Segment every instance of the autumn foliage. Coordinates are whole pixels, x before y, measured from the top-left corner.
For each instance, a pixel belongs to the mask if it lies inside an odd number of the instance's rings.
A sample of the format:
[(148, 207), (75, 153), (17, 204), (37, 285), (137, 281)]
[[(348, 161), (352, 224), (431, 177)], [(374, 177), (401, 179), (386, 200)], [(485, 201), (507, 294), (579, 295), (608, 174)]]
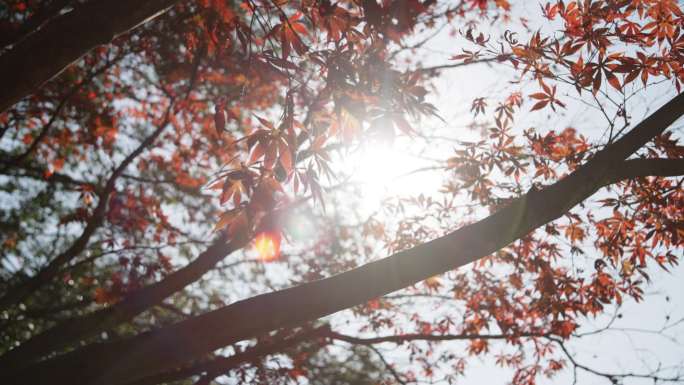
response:
[[(566, 348), (587, 319), (596, 319), (629, 301), (641, 302), (653, 276), (676, 267), (684, 242), (684, 146), (673, 124), (684, 112), (684, 13), (675, 0), (557, 0), (533, 5), (536, 15), (521, 14), (516, 3), (503, 0), (339, 0), (246, 0), (120, 1), (112, 21), (99, 20), (113, 7), (111, 1), (11, 0), (0, 6), (0, 84), (22, 81), (2, 94), (0, 118), (0, 382), (10, 384), (66, 383), (131, 384), (184, 383), (292, 383), (339, 378), (352, 383), (458, 382), (475, 355), (510, 370), (513, 385), (529, 384), (573, 368), (614, 381), (630, 377), (682, 381), (670, 372), (618, 373), (587, 367)], [(430, 170), (441, 183), (440, 189), (412, 195), (397, 190), (369, 213), (354, 205), (361, 197), (346, 166), (358, 150), (406, 145), (405, 152), (424, 145), (431, 163), (416, 172)], [(503, 88), (465, 101), (467, 128), (458, 128), (439, 104), (439, 84), (450, 71), (470, 71), (485, 64), (507, 78)], [(439, 38), (448, 40), (449, 54), (438, 63), (423, 50)], [(589, 105), (596, 119), (567, 123), (566, 113), (579, 105)], [(377, 345), (396, 345), (397, 354), (383, 355)], [(360, 361), (345, 367), (345, 353)], [(437, 123), (447, 128), (437, 132), (426, 127)], [(71, 46), (54, 52), (43, 47)]]

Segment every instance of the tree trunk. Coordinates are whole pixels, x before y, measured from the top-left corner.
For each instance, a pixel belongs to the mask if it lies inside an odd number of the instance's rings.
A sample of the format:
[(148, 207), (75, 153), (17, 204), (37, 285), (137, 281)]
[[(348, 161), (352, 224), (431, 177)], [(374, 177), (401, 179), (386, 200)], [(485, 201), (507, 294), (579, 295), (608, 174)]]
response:
[(4, 111), (34, 91), (44, 83), (59, 74), (69, 65), (96, 46), (109, 43), (113, 38), (165, 12), (179, 0), (93, 0), (63, 15), (56, 17), (18, 43), (8, 52), (0, 56), (0, 83), (2, 87), (0, 98), (0, 112)]

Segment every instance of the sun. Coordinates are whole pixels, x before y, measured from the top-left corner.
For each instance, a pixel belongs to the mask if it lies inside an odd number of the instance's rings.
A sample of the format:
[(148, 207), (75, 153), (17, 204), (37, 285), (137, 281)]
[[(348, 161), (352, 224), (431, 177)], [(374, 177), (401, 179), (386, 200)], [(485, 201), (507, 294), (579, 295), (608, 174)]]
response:
[(345, 160), (352, 165), (350, 181), (358, 187), (360, 195), (356, 198), (360, 198), (362, 209), (373, 209), (378, 207), (385, 198), (407, 196), (425, 192), (435, 184), (435, 176), (425, 174), (426, 161), (410, 151), (406, 148), (385, 143), (373, 143), (363, 147), (351, 154)]

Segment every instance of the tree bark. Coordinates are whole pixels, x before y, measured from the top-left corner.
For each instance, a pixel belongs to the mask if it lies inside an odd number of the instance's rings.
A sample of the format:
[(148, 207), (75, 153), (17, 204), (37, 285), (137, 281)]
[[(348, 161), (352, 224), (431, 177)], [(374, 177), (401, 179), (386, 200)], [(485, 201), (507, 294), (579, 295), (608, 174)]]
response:
[(645, 159), (631, 159), (624, 162), (622, 167), (618, 169), (612, 174), (608, 176), (604, 182), (606, 184), (612, 184), (622, 180), (643, 177), (654, 176), (663, 177), (684, 175), (684, 159), (673, 159), (651, 158)]
[(0, 96), (0, 112), (4, 111), (26, 96), (30, 94), (47, 81), (59, 74), (69, 65), (96, 46), (109, 43), (112, 39), (163, 13), (180, 0), (93, 0), (65, 14), (55, 17), (40, 28), (19, 42), (9, 51), (0, 57), (0, 84), (2, 84), (2, 92)]
[(8, 379), (3, 383), (11, 384), (68, 383), (77, 377), (81, 383), (96, 384), (125, 384), (171, 369), (227, 345), (267, 333), (272, 330), (297, 326), (403, 288), (430, 277), (475, 261), (500, 249), (537, 228), (558, 218), (606, 184), (615, 180), (614, 175), (624, 168), (624, 160), (650, 140), (664, 131), (684, 113), (684, 94), (680, 94), (638, 125), (622, 138), (598, 153), (584, 165), (563, 179), (539, 191), (532, 191), (513, 201), (506, 207), (480, 221), (464, 227), (442, 237), (383, 259), (332, 277), (240, 301), (219, 309), (169, 326), (128, 339), (109, 343), (95, 344), (35, 365)]

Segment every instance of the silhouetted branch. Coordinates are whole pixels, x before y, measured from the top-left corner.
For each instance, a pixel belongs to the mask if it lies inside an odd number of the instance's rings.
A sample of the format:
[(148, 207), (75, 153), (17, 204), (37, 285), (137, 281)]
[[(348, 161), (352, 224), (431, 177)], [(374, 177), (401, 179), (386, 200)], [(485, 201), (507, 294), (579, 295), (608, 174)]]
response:
[[(60, 73), (69, 65), (96, 46), (109, 43), (112, 39), (163, 13), (179, 0), (94, 0), (77, 7), (71, 11), (53, 18), (38, 30), (16, 44), (12, 49), (0, 56), (0, 82), (3, 86), (3, 91), (0, 95), (0, 112), (4, 111), (39, 87), (44, 83)], [(36, 55), (50, 59), (36, 60)]]

